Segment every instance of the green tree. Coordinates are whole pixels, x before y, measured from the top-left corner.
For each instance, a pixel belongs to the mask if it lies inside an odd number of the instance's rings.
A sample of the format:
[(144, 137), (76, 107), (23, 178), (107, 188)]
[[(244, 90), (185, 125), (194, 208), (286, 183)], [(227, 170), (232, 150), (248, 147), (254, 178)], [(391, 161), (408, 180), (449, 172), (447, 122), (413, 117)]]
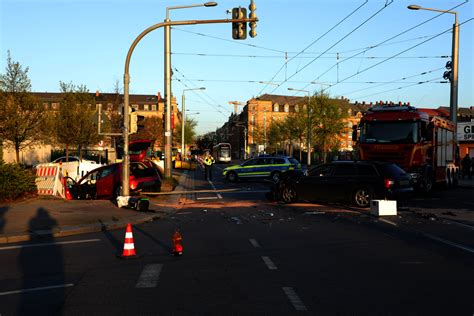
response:
[(0, 144), (2, 139), (6, 146), (14, 148), (16, 155), (16, 162), (20, 163), (20, 158), (19, 154), (21, 150), (33, 144), (41, 142), (44, 138), (44, 125), (45, 109), (34, 96), (30, 93), (31, 87), (31, 83), (28, 77), (28, 67), (23, 68), (19, 62), (13, 61), (8, 50), (7, 64), (5, 74), (0, 74)]
[(163, 141), (164, 137), (163, 124), (163, 120), (157, 116), (152, 116), (150, 117), (145, 117), (143, 122), (144, 128), (137, 133), (130, 135), (130, 140), (147, 139), (155, 141), (155, 146), (160, 146), (164, 143)]
[(327, 93), (320, 92), (311, 97), (309, 108), (313, 115), (311, 115), (312, 133), (312, 143), (317, 145), (320, 148), (324, 163), (327, 159), (327, 153), (333, 150), (338, 150), (340, 146), (340, 142), (339, 135), (343, 132), (345, 132), (346, 126), (345, 121), (348, 117), (347, 106), (347, 101), (343, 100), (330, 99)]
[(71, 83), (60, 82), (60, 88), (63, 95), (62, 101), (58, 110), (53, 112), (51, 118), (50, 122), (52, 126), (52, 133), (54, 138), (57, 143), (66, 147), (66, 155), (68, 158), (70, 146), (77, 146), (79, 150), (79, 155), (82, 159), (82, 149), (98, 142), (100, 139), (97, 128), (97, 114), (95, 106), (95, 100), (84, 85), (77, 86)]
[[(184, 137), (185, 144), (192, 145), (195, 141), (196, 136), (196, 132), (195, 130), (198, 122), (193, 119), (186, 119), (184, 129), (185, 134)], [(175, 130), (173, 132), (174, 143), (180, 143), (181, 145), (182, 135), (182, 127), (180, 123), (175, 126)]]

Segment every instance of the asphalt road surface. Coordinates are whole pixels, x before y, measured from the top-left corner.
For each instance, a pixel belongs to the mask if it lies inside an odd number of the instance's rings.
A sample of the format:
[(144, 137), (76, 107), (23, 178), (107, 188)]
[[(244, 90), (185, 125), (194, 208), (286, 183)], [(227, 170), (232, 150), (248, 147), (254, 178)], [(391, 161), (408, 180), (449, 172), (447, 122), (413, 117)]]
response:
[[(196, 189), (238, 189), (230, 192), (188, 194), (186, 204), (175, 214), (165, 219), (133, 227), (134, 245), (140, 258), (125, 260), (116, 258), (123, 248), (124, 230), (98, 233), (25, 244), (0, 247), (0, 315), (81, 314), (175, 314), (179, 315), (214, 314), (267, 314), (274, 315), (303, 314), (348, 314), (367, 315), (376, 314), (471, 315), (474, 311), (474, 253), (428, 238), (411, 229), (400, 229), (402, 222), (384, 223), (344, 207), (311, 204), (288, 206), (268, 202), (264, 197), (269, 185), (265, 182), (250, 181), (228, 184), (215, 169), (213, 182), (205, 181), (202, 173), (197, 172), (187, 185)], [(171, 236), (176, 228), (182, 232), (185, 253), (180, 257), (171, 256)]]

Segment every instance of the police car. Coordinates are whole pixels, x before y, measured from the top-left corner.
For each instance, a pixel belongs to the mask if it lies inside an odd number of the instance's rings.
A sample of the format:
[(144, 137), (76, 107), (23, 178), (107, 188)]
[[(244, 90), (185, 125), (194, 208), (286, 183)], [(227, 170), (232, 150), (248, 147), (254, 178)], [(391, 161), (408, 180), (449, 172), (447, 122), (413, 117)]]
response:
[(301, 170), (301, 164), (294, 158), (286, 156), (261, 156), (250, 159), (239, 165), (235, 165), (228, 167), (223, 170), (222, 176), (232, 182), (236, 181), (240, 178), (267, 178), (277, 181), (282, 173), (288, 170)]

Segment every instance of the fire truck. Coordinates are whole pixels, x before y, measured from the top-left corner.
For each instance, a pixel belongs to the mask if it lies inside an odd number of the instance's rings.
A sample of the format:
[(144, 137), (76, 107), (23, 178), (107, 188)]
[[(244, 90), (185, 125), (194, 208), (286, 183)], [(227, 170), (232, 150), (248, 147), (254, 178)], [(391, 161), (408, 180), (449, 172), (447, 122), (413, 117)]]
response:
[(387, 104), (381, 102), (372, 107), (362, 116), (359, 126), (354, 127), (352, 138), (357, 144), (359, 158), (362, 160), (385, 161), (396, 163), (411, 175), (416, 189), (421, 192), (429, 193), (435, 183), (443, 183), (449, 188), (458, 185), (459, 163), (455, 127), (454, 123), (447, 119), (429, 114), (408, 104)]

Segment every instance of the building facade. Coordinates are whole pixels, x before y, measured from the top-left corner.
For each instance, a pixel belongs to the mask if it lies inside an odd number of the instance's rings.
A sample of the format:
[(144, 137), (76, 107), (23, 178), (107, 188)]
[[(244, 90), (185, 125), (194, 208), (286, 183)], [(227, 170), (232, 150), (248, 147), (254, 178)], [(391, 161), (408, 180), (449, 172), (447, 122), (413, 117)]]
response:
[[(140, 115), (147, 117), (157, 117), (163, 120), (164, 114), (165, 100), (161, 98), (160, 92), (156, 95), (150, 95), (130, 94), (129, 99), (130, 107)], [(124, 98), (123, 94), (111, 93), (103, 93), (97, 92), (91, 94), (95, 101), (97, 112), (100, 108), (103, 114), (102, 121), (111, 119), (114, 114), (123, 115), (123, 110)], [(57, 147), (52, 144), (41, 144), (32, 146), (20, 152), (20, 159), (23, 164), (30, 165), (50, 161), (51, 157), (51, 151)], [(52, 111), (58, 110), (61, 105), (63, 97), (63, 93), (41, 92), (33, 92), (32, 95), (36, 97), (47, 110)], [(104, 136), (101, 145), (93, 146), (89, 149), (108, 148), (110, 160), (115, 160), (115, 145), (111, 137)], [(178, 110), (178, 105), (175, 97), (172, 97), (171, 103), (172, 107), (172, 119), (175, 126), (181, 122), (181, 111)], [(1, 146), (3, 160), (8, 163), (16, 160), (14, 150), (3, 145)], [(94, 119), (98, 120), (97, 115)]]

